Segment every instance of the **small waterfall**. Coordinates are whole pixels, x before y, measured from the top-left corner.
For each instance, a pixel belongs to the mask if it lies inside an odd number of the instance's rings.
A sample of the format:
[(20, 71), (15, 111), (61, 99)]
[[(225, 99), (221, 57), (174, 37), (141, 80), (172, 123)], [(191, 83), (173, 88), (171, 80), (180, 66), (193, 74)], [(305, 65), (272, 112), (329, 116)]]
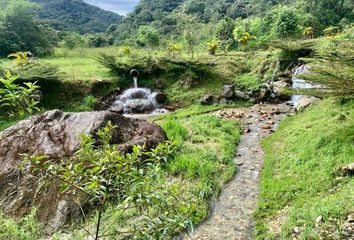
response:
[(138, 87), (138, 77), (133, 77), (134, 83), (134, 88), (137, 89)]
[[(292, 85), (292, 89), (296, 90), (307, 89), (312, 89), (321, 87), (320, 85), (316, 84), (310, 83), (303, 79), (301, 79), (301, 75), (307, 74), (310, 73), (310, 72), (307, 65), (301, 65), (294, 70), (294, 73), (292, 79), (293, 84)], [(303, 95), (292, 95), (291, 100), (295, 106), (296, 106)]]

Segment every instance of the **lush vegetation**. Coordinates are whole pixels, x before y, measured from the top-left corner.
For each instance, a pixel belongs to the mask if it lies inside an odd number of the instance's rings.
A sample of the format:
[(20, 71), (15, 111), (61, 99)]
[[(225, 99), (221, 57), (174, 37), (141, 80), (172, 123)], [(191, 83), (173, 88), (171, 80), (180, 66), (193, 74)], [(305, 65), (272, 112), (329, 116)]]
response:
[(37, 55), (45, 55), (50, 53), (54, 45), (53, 35), (55, 35), (52, 30), (39, 23), (34, 17), (34, 12), (37, 8), (37, 6), (24, 0), (17, 1), (2, 1), (0, 5), (2, 7), (2, 11), (0, 14), (0, 56), (3, 57), (11, 53), (19, 51), (30, 51)]
[[(237, 0), (227, 1), (223, 0), (211, 1), (192, 0), (170, 1), (155, 1), (143, 0), (138, 4), (133, 13), (129, 14), (117, 28), (113, 33), (117, 38), (124, 42), (131, 38), (132, 34), (137, 32), (139, 26), (150, 25), (159, 30), (160, 34), (168, 36), (167, 40), (182, 40), (180, 36), (192, 32), (195, 37), (202, 41), (206, 41), (216, 37), (223, 42), (223, 46), (237, 47), (242, 36), (247, 33), (256, 37), (252, 42), (252, 47), (257, 47), (264, 46), (270, 40), (277, 38), (310, 38), (323, 35), (335, 26), (338, 30), (344, 27), (353, 20), (353, 2), (349, 0), (337, 1), (330, 0), (314, 1), (309, 1), (299, 0), (290, 2), (285, 0), (277, 1), (255, 0), (247, 1)], [(232, 36), (233, 28), (235, 30), (236, 40)], [(217, 26), (215, 30), (212, 27)]]
[[(353, 101), (343, 101), (328, 99), (300, 115), (286, 119), (275, 134), (263, 141), (263, 145), (266, 153), (265, 166), (262, 174), (261, 193), (259, 208), (256, 215), (257, 225), (256, 231), (258, 239), (291, 238), (295, 227), (299, 227), (301, 239), (318, 239), (322, 237), (332, 239), (341, 239), (341, 224), (352, 210), (353, 177), (347, 176), (341, 177), (339, 171), (341, 167), (352, 162), (352, 157), (354, 153), (353, 136), (354, 123)], [(316, 219), (322, 215), (322, 223), (318, 226)]]
[[(80, 0), (59, 1), (25, 0), (1, 0), (0, 5), (0, 72), (0, 130), (4, 130), (18, 121), (35, 113), (55, 108), (67, 111), (92, 111), (100, 100), (115, 91), (124, 90), (132, 84), (129, 73), (132, 68), (140, 69), (139, 86), (162, 90), (167, 96), (167, 104), (181, 108), (175, 112), (150, 119), (160, 125), (175, 145), (163, 144), (154, 150), (146, 152), (136, 146), (131, 154), (124, 155), (107, 143), (112, 126), (100, 132), (101, 146), (97, 148), (91, 136), (84, 136), (81, 149), (73, 157), (58, 163), (47, 162), (45, 158), (29, 156), (29, 162), (45, 175), (65, 180), (64, 190), (71, 191), (78, 187), (90, 199), (91, 209), (83, 218), (70, 223), (54, 235), (53, 239), (82, 239), (90, 235), (117, 239), (171, 239), (182, 231), (192, 228), (208, 215), (210, 199), (218, 196), (221, 188), (237, 170), (233, 160), (240, 132), (239, 123), (218, 118), (211, 112), (228, 107), (247, 106), (247, 103), (229, 102), (207, 106), (199, 105), (200, 99), (207, 94), (219, 96), (223, 85), (232, 84), (245, 93), (255, 92), (275, 78), (285, 79), (291, 75), (291, 69), (298, 64), (309, 63), (311, 73), (301, 77), (322, 86), (321, 90), (305, 92), (326, 98), (323, 102), (285, 120), (277, 132), (263, 142), (266, 163), (262, 177), (260, 202), (256, 216), (256, 238), (261, 239), (288, 239), (294, 237), (307, 239), (332, 238), (340, 238), (341, 225), (347, 214), (354, 210), (350, 204), (353, 190), (353, 176), (339, 176), (338, 169), (353, 160), (353, 122), (354, 68), (353, 59), (354, 23), (353, 0), (294, 1), (242, 0), (141, 0), (133, 12), (124, 18), (89, 5)], [(26, 217), (17, 221), (0, 213), (0, 239), (39, 239), (42, 235), (36, 220), (36, 209)], [(87, 163), (97, 167), (83, 169)], [(127, 166), (123, 172), (120, 164)], [(321, 223), (315, 223), (321, 215)]]
[[(239, 127), (235, 122), (223, 119), (206, 113), (217, 108), (205, 107), (193, 107), (185, 110), (181, 110), (170, 116), (160, 118), (156, 120), (163, 128), (171, 139), (176, 143), (173, 151), (170, 145), (163, 144), (150, 152), (144, 152), (138, 148), (131, 154), (125, 156), (118, 152), (114, 146), (107, 144), (112, 127), (107, 127), (99, 133), (104, 144), (99, 148), (93, 148), (93, 139), (89, 136), (82, 136), (82, 147), (75, 156), (77, 165), (69, 164), (64, 160), (62, 165), (55, 165), (46, 161), (46, 157), (33, 157), (28, 161), (37, 166), (36, 170), (47, 174), (47, 179), (63, 179), (63, 190), (75, 190), (80, 193), (84, 191), (83, 200), (88, 193), (93, 204), (103, 197), (108, 201), (101, 210), (100, 235), (113, 236), (117, 239), (128, 237), (132, 239), (162, 239), (172, 239), (174, 235), (187, 228), (191, 228), (207, 216), (209, 209), (209, 198), (217, 196), (222, 185), (232, 177), (236, 169), (233, 162), (235, 146), (239, 138)], [(5, 217), (0, 224), (0, 234), (6, 238), (17, 235), (21, 239), (30, 239), (34, 236), (39, 236), (38, 226), (33, 219), (34, 213), (26, 218), (31, 219), (31, 228), (27, 227), (27, 220), (22, 220), (18, 222)], [(97, 227), (99, 211), (87, 215), (84, 221), (84, 229), (78, 229), (77, 225), (73, 223), (73, 227), (58, 233), (55, 237), (68, 236), (68, 231), (72, 239), (81, 239), (88, 235), (88, 231), (94, 234)], [(118, 165), (123, 163), (123, 158), (131, 168), (125, 168), (127, 175), (115, 174), (101, 175), (100, 170), (105, 169), (110, 169), (116, 173)], [(82, 169), (84, 161), (89, 161), (93, 168)], [(144, 165), (138, 164), (139, 168), (133, 167), (139, 162), (144, 154)], [(120, 179), (124, 179), (126, 187), (122, 188)], [(21, 231), (21, 226), (26, 227), (25, 231)], [(89, 158), (93, 153), (97, 158)], [(102, 191), (104, 186), (108, 191)], [(174, 158), (169, 157), (173, 152)], [(109, 157), (110, 161), (104, 161)], [(119, 185), (110, 184), (115, 182)]]
[(35, 84), (27, 82), (23, 84), (26, 86), (21, 86), (14, 83), (17, 79), (17, 77), (12, 76), (10, 72), (7, 72), (5, 80), (0, 78), (0, 83), (5, 87), (0, 90), (0, 111), (1, 109), (0, 115), (6, 115), (9, 117), (14, 117), (23, 116), (27, 114), (32, 114), (34, 111), (39, 110), (36, 106), (38, 105), (39, 101), (39, 92), (37, 91), (39, 87)]

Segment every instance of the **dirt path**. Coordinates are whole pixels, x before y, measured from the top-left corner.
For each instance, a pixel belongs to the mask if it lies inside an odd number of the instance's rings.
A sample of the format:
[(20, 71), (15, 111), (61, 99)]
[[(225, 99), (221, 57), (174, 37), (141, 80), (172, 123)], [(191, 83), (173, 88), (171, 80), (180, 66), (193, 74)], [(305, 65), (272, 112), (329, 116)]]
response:
[(256, 208), (259, 191), (259, 185), (260, 175), (263, 165), (264, 154), (260, 144), (260, 140), (274, 131), (280, 121), (290, 109), (285, 105), (257, 105), (251, 108), (245, 109), (234, 109), (220, 110), (217, 114), (225, 118), (236, 119), (242, 121), (245, 125), (246, 131), (241, 137), (237, 150), (235, 161), (238, 166), (238, 171), (233, 180), (226, 185), (217, 201), (213, 202), (211, 214), (209, 218), (197, 228), (194, 232), (180, 238), (186, 240), (192, 239), (205, 240), (229, 240), (243, 240), (252, 239), (253, 228), (254, 224), (253, 219), (253, 214)]

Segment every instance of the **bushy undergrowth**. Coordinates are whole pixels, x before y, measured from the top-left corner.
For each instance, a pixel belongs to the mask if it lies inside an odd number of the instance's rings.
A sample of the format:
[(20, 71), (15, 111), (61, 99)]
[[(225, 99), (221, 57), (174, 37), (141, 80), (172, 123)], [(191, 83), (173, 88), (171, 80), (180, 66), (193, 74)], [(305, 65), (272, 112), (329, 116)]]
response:
[(23, 218), (19, 220), (15, 220), (7, 217), (2, 213), (0, 211), (0, 239), (5, 240), (28, 240), (39, 239), (40, 235), (40, 227), (36, 222), (36, 211), (34, 208), (28, 215)]
[[(170, 160), (174, 153), (174, 143), (160, 143), (155, 149), (147, 151), (138, 146), (134, 146), (131, 153), (123, 154), (111, 141), (117, 127), (108, 122), (107, 126), (97, 132), (97, 139), (90, 135), (81, 135), (81, 147), (71, 158), (63, 159), (55, 163), (47, 156), (26, 156), (22, 166), (31, 169), (32, 174), (39, 177), (39, 181), (48, 184), (59, 182), (62, 193), (70, 193), (77, 197), (71, 200), (80, 206), (89, 207), (96, 212), (97, 217), (93, 218), (94, 228), (86, 216), (91, 212), (83, 213), (84, 221), (88, 222), (88, 227), (83, 227), (86, 235), (103, 240), (106, 233), (110, 231), (110, 235), (120, 239), (127, 235), (134, 239), (141, 239), (148, 236), (158, 240), (169, 236), (182, 227), (187, 227), (190, 222), (189, 218), (183, 215), (189, 210), (187, 204), (179, 195), (175, 195), (170, 188), (156, 189), (156, 185), (164, 178), (162, 169)], [(134, 222), (126, 222), (124, 231), (113, 225), (114, 220), (110, 226), (107, 222), (103, 229), (102, 223), (109, 205), (113, 207), (113, 211), (123, 213), (128, 210), (135, 210), (141, 217)], [(158, 209), (159, 216), (146, 210), (151, 208)], [(166, 213), (163, 220), (162, 209), (170, 208), (171, 213)]]
[(40, 110), (37, 106), (39, 102), (40, 94), (39, 89), (40, 87), (35, 84), (37, 83), (31, 83), (27, 82), (22, 85), (15, 83), (18, 77), (13, 75), (8, 71), (7, 72), (4, 79), (0, 77), (0, 117), (8, 117), (13, 118), (22, 117), (27, 114), (31, 114), (34, 112)]
[[(338, 178), (338, 168), (353, 162), (354, 150), (354, 122), (353, 101), (340, 104), (338, 100), (328, 99), (297, 116), (286, 119), (275, 134), (263, 141), (265, 152), (265, 166), (262, 174), (260, 203), (256, 214), (257, 226), (256, 230), (257, 239), (287, 239), (292, 237), (294, 227), (300, 227), (300, 239), (319, 239), (323, 237), (327, 239), (341, 239), (341, 225), (347, 216), (353, 209), (352, 200), (354, 188), (353, 178), (349, 176)], [(316, 227), (316, 220), (320, 215), (324, 219), (320, 226)], [(327, 233), (320, 232), (327, 228)]]
[[(212, 110), (210, 106), (205, 109), (196, 108), (178, 111), (176, 114), (157, 120), (165, 130), (169, 138), (179, 142), (175, 158), (167, 163), (156, 176), (154, 180), (148, 179), (138, 188), (131, 189), (139, 192), (143, 202), (147, 201), (151, 204), (146, 204), (144, 209), (130, 208), (123, 212), (113, 204), (106, 211), (102, 225), (105, 229), (113, 220), (115, 227), (107, 231), (107, 240), (112, 233), (118, 239), (128, 238), (133, 239), (172, 239), (174, 235), (187, 228), (192, 228), (208, 215), (210, 197), (217, 195), (223, 183), (229, 180), (236, 170), (233, 162), (235, 146), (239, 138), (239, 128), (234, 122), (223, 120), (215, 116), (202, 114)], [(74, 231), (73, 238), (78, 239), (86, 235), (85, 231)]]

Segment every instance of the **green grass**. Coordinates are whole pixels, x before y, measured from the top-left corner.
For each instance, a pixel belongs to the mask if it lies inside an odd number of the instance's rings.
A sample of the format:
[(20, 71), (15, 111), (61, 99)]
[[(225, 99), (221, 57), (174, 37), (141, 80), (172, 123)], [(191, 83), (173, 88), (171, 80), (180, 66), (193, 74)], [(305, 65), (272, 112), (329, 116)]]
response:
[(76, 81), (93, 81), (99, 79), (109, 79), (113, 78), (109, 74), (108, 70), (99, 64), (97, 62), (94, 58), (88, 57), (55, 57), (51, 58), (42, 59), (42, 62), (52, 64), (58, 66), (60, 73), (60, 77), (65, 80)]
[(0, 239), (7, 240), (13, 239), (16, 240), (28, 240), (39, 239), (40, 235), (40, 227), (36, 222), (36, 210), (33, 209), (28, 215), (23, 218), (19, 220), (15, 220), (11, 218), (7, 217), (1, 212), (0, 213)]
[(1, 131), (11, 126), (17, 122), (17, 120), (9, 119), (0, 119), (0, 131)]
[(261, 83), (261, 81), (257, 75), (253, 73), (246, 73), (244, 74), (243, 74), (235, 76), (234, 81), (234, 82), (236, 85), (237, 86), (244, 89), (257, 89)]
[[(258, 210), (256, 214), (257, 226), (256, 231), (258, 239), (289, 239), (295, 226), (302, 229), (301, 239), (320, 239), (319, 229), (315, 229), (315, 221), (318, 216), (322, 216), (324, 220), (323, 228), (327, 228), (340, 240), (340, 221), (343, 221), (348, 213), (354, 210), (353, 205), (354, 179), (349, 176), (337, 179), (337, 172), (340, 167), (353, 162), (354, 150), (354, 101), (342, 105), (336, 100), (328, 99), (300, 114), (283, 121), (279, 129), (275, 134), (263, 141), (265, 152), (265, 165), (261, 182), (261, 192)], [(276, 219), (283, 219), (277, 224), (281, 229), (280, 233), (271, 232), (268, 224)], [(331, 218), (336, 219), (339, 223), (331, 222)]]
[(161, 123), (162, 128), (165, 130), (169, 138), (175, 139), (181, 142), (180, 150), (176, 158), (169, 166), (169, 171), (175, 175), (181, 175), (185, 178), (198, 181), (198, 186), (196, 191), (198, 196), (208, 200), (212, 196), (216, 196), (220, 190), (221, 186), (231, 178), (236, 170), (234, 162), (235, 147), (239, 139), (239, 126), (233, 121), (224, 120), (212, 115), (204, 114), (190, 114), (192, 112), (190, 108), (185, 111), (179, 111), (174, 115), (166, 117)]

